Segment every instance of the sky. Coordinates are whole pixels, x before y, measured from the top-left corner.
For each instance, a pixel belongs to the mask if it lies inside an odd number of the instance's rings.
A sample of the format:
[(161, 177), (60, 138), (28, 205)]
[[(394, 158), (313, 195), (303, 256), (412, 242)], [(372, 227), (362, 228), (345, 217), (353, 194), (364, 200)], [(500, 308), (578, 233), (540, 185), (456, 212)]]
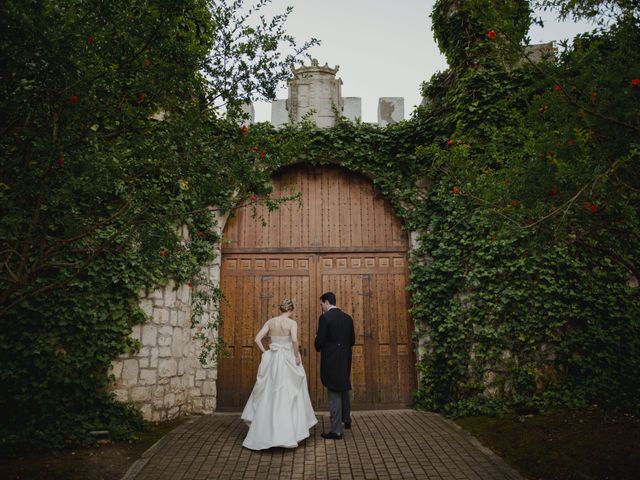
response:
[[(319, 39), (322, 44), (312, 48), (310, 53), (323, 66), (326, 62), (331, 67), (340, 66), (337, 77), (342, 79), (342, 97), (362, 97), (362, 120), (366, 122), (377, 122), (378, 97), (404, 97), (405, 118), (409, 118), (412, 111), (421, 102), (420, 84), (437, 72), (447, 69), (446, 59), (440, 52), (432, 35), (430, 14), (435, 0), (273, 0), (263, 12), (267, 17), (282, 12), (290, 5), (294, 8), (286, 23), (286, 31), (297, 39), (299, 44), (312, 37)], [(564, 23), (556, 22), (554, 14), (547, 12), (537, 12), (544, 19), (544, 28), (534, 26), (529, 33), (532, 44), (569, 39), (578, 33), (592, 30), (592, 25), (585, 23), (576, 23), (570, 20)], [(255, 102), (255, 121), (270, 121), (271, 113), (270, 103)], [(287, 97), (287, 89), (284, 85), (278, 92), (277, 97), (282, 100)]]

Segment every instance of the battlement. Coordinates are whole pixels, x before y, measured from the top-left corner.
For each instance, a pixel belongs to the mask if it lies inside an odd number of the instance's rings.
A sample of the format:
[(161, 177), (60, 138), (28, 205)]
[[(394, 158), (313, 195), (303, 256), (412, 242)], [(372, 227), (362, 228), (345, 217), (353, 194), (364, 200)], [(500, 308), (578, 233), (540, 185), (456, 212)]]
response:
[[(293, 76), (289, 82), (288, 99), (278, 99), (271, 103), (271, 118), (270, 123), (277, 127), (292, 123), (296, 124), (305, 119), (312, 121), (319, 127), (330, 127), (336, 124), (336, 112), (354, 122), (362, 117), (362, 97), (342, 97), (341, 92), (342, 80), (336, 77), (339, 66), (332, 68), (327, 65), (321, 66), (315, 58), (310, 65), (292, 69)], [(381, 97), (378, 104), (378, 125), (383, 126), (404, 121), (404, 97)], [(253, 104), (247, 104), (244, 110), (249, 116), (248, 123), (254, 123), (255, 119)]]

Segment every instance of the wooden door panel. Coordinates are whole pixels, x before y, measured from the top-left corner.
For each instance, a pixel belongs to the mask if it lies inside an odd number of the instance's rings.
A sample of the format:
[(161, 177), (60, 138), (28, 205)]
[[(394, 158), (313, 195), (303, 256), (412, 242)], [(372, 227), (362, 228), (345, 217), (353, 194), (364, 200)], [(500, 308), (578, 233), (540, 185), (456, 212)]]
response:
[(315, 358), (308, 358), (313, 353), (309, 348), (310, 336), (315, 335), (315, 331), (311, 332), (311, 321), (310, 292), (314, 269), (314, 258), (309, 256), (279, 256), (271, 255), (258, 257), (240, 255), (223, 258), (221, 286), (228, 300), (221, 308), (224, 322), (219, 333), (228, 347), (229, 355), (221, 358), (219, 372), (218, 404), (220, 409), (238, 409), (243, 407), (253, 387), (257, 371), (261, 358), (261, 353), (254, 341), (255, 335), (268, 319), (279, 314), (279, 304), (283, 298), (293, 298), (296, 307), (294, 316), (299, 326), (299, 341), (302, 348), (304, 366), (308, 376), (314, 374), (313, 369), (309, 373), (309, 366), (314, 364)]
[(253, 207), (238, 208), (228, 221), (224, 233), (223, 252), (234, 252), (270, 249), (288, 250), (323, 251), (331, 248), (346, 251), (353, 249), (365, 249), (383, 251), (391, 249), (406, 251), (408, 247), (408, 239), (390, 205), (375, 189), (371, 181), (363, 176), (347, 172), (336, 166), (299, 167), (283, 171), (273, 179), (273, 191), (271, 195), (275, 199), (288, 197), (299, 192), (301, 200), (284, 203), (279, 209), (271, 212), (260, 201), (256, 206), (257, 216), (253, 216)]

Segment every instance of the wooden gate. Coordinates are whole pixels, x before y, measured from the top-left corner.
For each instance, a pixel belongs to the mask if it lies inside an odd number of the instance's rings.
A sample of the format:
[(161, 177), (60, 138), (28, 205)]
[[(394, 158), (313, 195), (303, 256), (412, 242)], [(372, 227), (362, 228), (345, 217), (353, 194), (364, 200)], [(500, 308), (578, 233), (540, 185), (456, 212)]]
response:
[[(320, 313), (319, 296), (327, 290), (336, 293), (338, 306), (354, 318), (356, 333), (352, 370), (353, 408), (375, 408), (409, 406), (412, 402), (412, 392), (416, 384), (415, 360), (411, 341), (412, 323), (408, 314), (406, 285), (407, 273), (407, 238), (387, 202), (376, 193), (370, 180), (336, 167), (298, 167), (287, 170), (274, 178), (274, 196), (285, 195), (292, 190), (302, 192), (302, 203), (290, 203), (271, 213), (259, 206), (257, 218), (252, 217), (250, 208), (239, 208), (225, 227), (221, 276), (221, 286), (229, 302), (221, 311), (225, 319), (221, 334), (228, 346), (229, 356), (222, 358), (218, 378), (218, 409), (237, 410), (243, 407), (251, 391), (260, 359), (260, 352), (253, 342), (256, 333), (267, 319), (278, 314), (278, 305), (282, 298), (291, 297), (296, 305), (294, 317), (298, 323), (303, 364), (307, 373), (311, 398), (315, 408), (326, 408), (326, 395), (319, 376), (319, 356), (312, 347)], [(261, 214), (268, 224), (262, 225)]]

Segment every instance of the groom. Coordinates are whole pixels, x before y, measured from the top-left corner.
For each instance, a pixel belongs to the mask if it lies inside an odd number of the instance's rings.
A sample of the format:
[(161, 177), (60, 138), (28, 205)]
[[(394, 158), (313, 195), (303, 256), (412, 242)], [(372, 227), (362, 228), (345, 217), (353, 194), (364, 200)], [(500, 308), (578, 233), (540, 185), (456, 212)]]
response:
[(320, 298), (323, 313), (320, 317), (315, 342), (315, 349), (321, 353), (321, 379), (323, 384), (328, 390), (331, 427), (330, 433), (321, 433), (322, 438), (338, 440), (343, 438), (343, 422), (346, 429), (351, 428), (349, 390), (351, 389), (350, 376), (352, 357), (352, 347), (355, 343), (355, 333), (352, 317), (336, 308), (336, 298), (334, 293), (326, 292)]

